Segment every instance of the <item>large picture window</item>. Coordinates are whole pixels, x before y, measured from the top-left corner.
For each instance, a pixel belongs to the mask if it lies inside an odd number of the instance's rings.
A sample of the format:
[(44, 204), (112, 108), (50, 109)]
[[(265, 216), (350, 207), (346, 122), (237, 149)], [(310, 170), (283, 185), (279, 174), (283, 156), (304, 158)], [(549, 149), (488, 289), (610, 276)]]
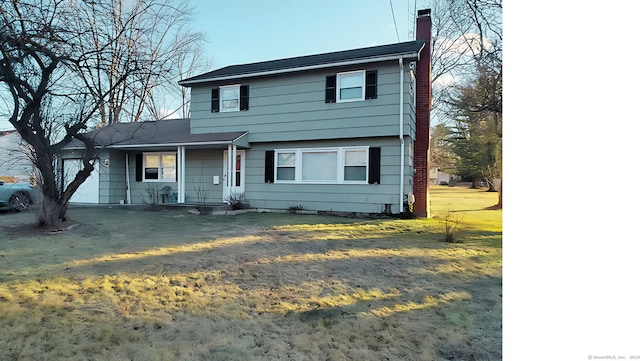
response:
[(302, 162), (301, 166), (302, 170), (302, 174), (301, 181), (334, 182), (338, 181), (337, 162), (337, 151), (331, 151), (323, 150), (321, 151), (301, 151), (302, 158)]
[(154, 181), (175, 182), (177, 178), (176, 163), (177, 158), (176, 153), (166, 152), (155, 152), (151, 153), (144, 153), (143, 177), (143, 181), (153, 182)]
[(366, 183), (368, 179), (368, 147), (342, 147), (336, 148), (291, 149), (275, 150), (275, 182), (318, 183)]

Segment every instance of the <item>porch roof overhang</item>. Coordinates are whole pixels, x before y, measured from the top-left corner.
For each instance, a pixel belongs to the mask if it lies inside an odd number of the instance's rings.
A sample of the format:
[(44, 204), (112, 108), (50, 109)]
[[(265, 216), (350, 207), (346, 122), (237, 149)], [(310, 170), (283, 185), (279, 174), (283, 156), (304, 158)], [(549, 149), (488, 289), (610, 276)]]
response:
[[(212, 133), (191, 134), (189, 119), (174, 119), (151, 122), (129, 123), (122, 123), (114, 124), (93, 130), (86, 135), (94, 140), (97, 148), (127, 150), (161, 150), (174, 149), (181, 146), (192, 149), (196, 148), (207, 149), (226, 149), (229, 144), (233, 144), (240, 148), (249, 148), (248, 135), (247, 131)], [(84, 149), (84, 144), (80, 141), (75, 139), (63, 149)]]

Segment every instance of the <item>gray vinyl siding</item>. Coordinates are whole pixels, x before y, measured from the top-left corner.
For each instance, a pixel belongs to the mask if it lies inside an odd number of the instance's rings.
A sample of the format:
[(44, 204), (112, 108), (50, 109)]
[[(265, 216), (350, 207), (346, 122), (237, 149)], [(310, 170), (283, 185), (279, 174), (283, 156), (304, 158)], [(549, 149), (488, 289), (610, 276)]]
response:
[[(245, 196), (252, 208), (262, 208), (285, 209), (291, 206), (301, 206), (307, 210), (374, 213), (383, 213), (386, 204), (391, 204), (393, 213), (399, 213), (400, 151), (400, 138), (387, 137), (374, 139), (355, 139), (331, 141), (299, 142), (286, 142), (266, 144), (257, 144), (246, 152), (246, 175)], [(265, 151), (283, 148), (297, 148), (341, 147), (344, 146), (368, 146), (381, 148), (381, 184), (343, 184), (264, 183), (265, 161)], [(405, 143), (405, 194), (411, 193), (409, 175), (411, 171), (408, 160), (408, 147)], [(408, 137), (405, 142), (409, 141)]]
[[(185, 153), (185, 203), (193, 204), (197, 204), (201, 202), (208, 203), (218, 203), (222, 202), (223, 181), (222, 177), (223, 167), (223, 150), (219, 149), (187, 149)], [(178, 182), (136, 182), (136, 153), (130, 153), (130, 164), (131, 190), (132, 204), (143, 204), (152, 202), (147, 196), (148, 189), (160, 189), (166, 186), (171, 186), (170, 194), (178, 192)], [(220, 182), (217, 186), (213, 184), (213, 176), (219, 176)], [(178, 150), (165, 150), (162, 152), (170, 152)]]
[[(109, 203), (111, 204), (118, 203), (122, 200), (126, 200), (126, 180), (125, 155), (123, 152), (111, 151), (102, 158), (100, 182), (100, 203)], [(104, 165), (105, 159), (109, 159), (108, 166)]]
[[(136, 181), (136, 154), (141, 154), (147, 152), (147, 151), (139, 151), (141, 152), (133, 152), (129, 153), (129, 171), (131, 191), (131, 204), (152, 204), (153, 201), (149, 195), (161, 189), (166, 186), (172, 187), (170, 193), (177, 192), (178, 182), (152, 182)], [(177, 152), (176, 148), (159, 151), (160, 152)], [(161, 199), (156, 202), (160, 203)], [(148, 151), (149, 152), (155, 152), (153, 151)]]
[[(185, 203), (197, 204), (202, 202), (207, 203), (221, 203), (224, 183), (223, 178), (223, 150), (217, 149), (209, 150), (186, 150), (185, 176)], [(219, 184), (213, 185), (213, 176), (219, 176)]]
[[(397, 62), (369, 64), (365, 67), (354, 67), (320, 71), (313, 71), (270, 77), (242, 79), (242, 82), (234, 81), (196, 86), (191, 89), (191, 130), (193, 134), (213, 132), (248, 131), (250, 143), (263, 142), (349, 138), (362, 138), (386, 136), (397, 136), (399, 132), (399, 86), (399, 67)], [(361, 101), (341, 103), (325, 103), (325, 76), (352, 70), (378, 70), (377, 98)], [(239, 84), (249, 84), (249, 111), (211, 113), (211, 90), (217, 86)], [(409, 86), (408, 65), (405, 65), (404, 78), (403, 133), (411, 136), (412, 99), (408, 96)]]

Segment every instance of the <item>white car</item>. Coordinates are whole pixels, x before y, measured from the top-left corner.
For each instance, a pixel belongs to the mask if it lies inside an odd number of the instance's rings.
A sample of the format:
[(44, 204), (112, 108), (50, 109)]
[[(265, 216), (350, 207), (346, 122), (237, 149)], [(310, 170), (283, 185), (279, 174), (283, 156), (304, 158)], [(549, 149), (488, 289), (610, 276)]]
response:
[(5, 210), (24, 211), (30, 208), (34, 201), (35, 197), (35, 190), (29, 183), (7, 183), (0, 179), (0, 210)]

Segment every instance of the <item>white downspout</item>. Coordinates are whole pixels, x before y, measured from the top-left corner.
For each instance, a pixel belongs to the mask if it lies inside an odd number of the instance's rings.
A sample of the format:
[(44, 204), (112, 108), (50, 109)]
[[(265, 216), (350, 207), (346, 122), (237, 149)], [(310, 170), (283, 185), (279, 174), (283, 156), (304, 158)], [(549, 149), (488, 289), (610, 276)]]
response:
[(403, 132), (404, 127), (403, 120), (403, 112), (404, 90), (404, 78), (403, 73), (404, 69), (403, 64), (403, 58), (401, 57), (397, 60), (399, 60), (400, 76), (400, 89), (399, 124), (400, 152), (400, 173), (399, 206), (399, 213), (403, 212), (404, 183), (404, 168), (405, 148)]

